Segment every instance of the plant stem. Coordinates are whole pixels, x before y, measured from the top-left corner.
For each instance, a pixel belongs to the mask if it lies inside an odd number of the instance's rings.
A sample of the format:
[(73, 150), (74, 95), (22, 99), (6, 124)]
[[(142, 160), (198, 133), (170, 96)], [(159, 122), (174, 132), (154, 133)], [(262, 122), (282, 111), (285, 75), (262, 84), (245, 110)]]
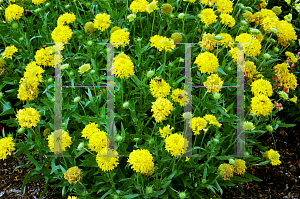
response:
[(202, 139), (200, 146), (200, 150), (202, 145), (202, 144), (206, 133), (205, 132), (202, 138)]
[(153, 22), (152, 23), (151, 36), (152, 37), (153, 30), (155, 17), (155, 11), (154, 13)]
[(141, 11), (140, 13), (140, 22), (142, 34), (143, 37), (143, 30), (141, 17)]
[(86, 117), (86, 113), (83, 106), (82, 105), (80, 101), (79, 103), (81, 106), (84, 112), (84, 113)]
[(195, 137), (194, 145), (193, 143), (193, 149), (195, 146), (196, 141), (197, 137), (197, 134)]
[(115, 182), (113, 180), (112, 175), (110, 170), (108, 173), (108, 174), (110, 181), (111, 179), (111, 185), (112, 183), (115, 193), (116, 191)]
[(22, 162), (15, 154), (16, 153), (12, 153), (17, 160), (21, 163), (22, 163), (22, 166), (24, 166), (28, 168), (30, 168), (30, 167)]
[(88, 73), (92, 80), (93, 84), (94, 91), (95, 95), (96, 100), (97, 98), (96, 90), (95, 90), (93, 77)]
[(183, 20), (182, 33), (184, 33), (184, 25), (187, 11), (189, 4), (189, 2), (187, 6), (184, 14), (185, 14)]

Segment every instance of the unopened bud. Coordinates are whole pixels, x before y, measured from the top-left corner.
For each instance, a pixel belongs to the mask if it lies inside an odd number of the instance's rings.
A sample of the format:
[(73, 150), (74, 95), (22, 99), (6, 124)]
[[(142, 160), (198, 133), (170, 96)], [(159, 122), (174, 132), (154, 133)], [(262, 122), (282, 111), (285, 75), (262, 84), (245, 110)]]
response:
[(19, 128), (17, 131), (18, 134), (23, 134), (25, 132), (25, 128)]
[(115, 138), (115, 141), (118, 142), (122, 142), (124, 140), (123, 136), (119, 135), (118, 134)]
[(61, 70), (64, 70), (69, 68), (69, 64), (64, 64), (61, 66)]
[(147, 78), (151, 78), (155, 73), (155, 72), (151, 70), (147, 72)]
[(217, 100), (221, 98), (221, 94), (219, 93), (214, 93), (213, 96), (213, 98)]
[(270, 59), (271, 58), (270, 54), (266, 53), (263, 55), (264, 60), (265, 59)]
[(76, 97), (74, 100), (74, 103), (76, 103), (80, 102), (81, 98), (80, 97)]
[(184, 13), (180, 13), (178, 16), (179, 19), (183, 19), (185, 16), (185, 14)]
[(146, 193), (149, 194), (153, 193), (153, 188), (149, 186), (147, 186), (146, 189)]
[(233, 159), (229, 159), (229, 164), (234, 165), (235, 164), (235, 160)]
[(83, 150), (83, 149), (85, 146), (84, 142), (81, 142), (78, 146), (77, 150), (79, 151)]
[(248, 26), (248, 22), (244, 20), (242, 20), (241, 23), (241, 25), (246, 26)]
[(133, 138), (133, 141), (137, 142), (140, 141), (140, 138)]
[(179, 198), (181, 199), (185, 199), (186, 197), (186, 193), (184, 192), (179, 192)]
[(267, 125), (266, 128), (268, 132), (272, 133), (273, 131), (273, 127), (271, 125)]
[(67, 4), (63, 7), (65, 7), (65, 9), (67, 9), (71, 7), (69, 4)]
[(13, 30), (14, 29), (18, 29), (19, 26), (17, 22), (14, 22), (12, 25)]
[(222, 40), (222, 36), (218, 35), (214, 36), (214, 39), (218, 41), (221, 41)]
[(130, 104), (128, 103), (130, 102), (124, 102), (123, 104), (123, 108), (128, 108)]
[(4, 96), (3, 92), (0, 92), (0, 99)]
[(278, 30), (275, 28), (269, 28), (269, 32), (276, 34), (278, 34)]
[(274, 52), (277, 52), (275, 53), (279, 52), (279, 48), (278, 47), (274, 47)]
[(92, 42), (91, 40), (87, 42), (88, 47), (89, 46), (92, 46), (93, 44), (93, 40)]
[(183, 63), (185, 60), (184, 59), (180, 57), (179, 62)]

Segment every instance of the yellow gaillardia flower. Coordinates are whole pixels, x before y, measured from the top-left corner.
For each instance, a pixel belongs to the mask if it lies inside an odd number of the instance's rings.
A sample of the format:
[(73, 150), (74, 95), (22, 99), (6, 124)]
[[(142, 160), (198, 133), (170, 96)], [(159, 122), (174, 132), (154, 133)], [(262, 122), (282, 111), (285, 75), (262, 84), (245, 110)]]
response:
[(197, 42), (201, 44), (201, 47), (209, 51), (213, 50), (215, 46), (216, 46), (218, 41), (214, 39), (215, 35), (213, 34), (207, 33), (209, 34), (204, 33), (202, 39), (203, 40), (199, 42)]
[(222, 40), (219, 41), (219, 45), (221, 46), (225, 46), (227, 44), (226, 48), (231, 47), (234, 45), (230, 43), (234, 43), (234, 41), (230, 34), (224, 33), (219, 33), (221, 34), (217, 34), (222, 37)]
[(7, 58), (12, 59), (12, 55), (16, 52), (18, 52), (18, 49), (13, 45), (6, 47), (5, 50), (2, 54), (2, 58)]
[(232, 16), (228, 14), (223, 13), (220, 15), (221, 21), (221, 23), (225, 25), (228, 25), (228, 27), (233, 27), (235, 24), (235, 20)]
[(16, 149), (14, 148), (15, 144), (13, 141), (13, 138), (11, 137), (6, 137), (1, 139), (0, 140), (0, 159), (5, 160), (7, 157), (7, 155), (11, 155), (11, 152)]
[(68, 196), (68, 199), (79, 199), (75, 196)]
[(85, 64), (80, 67), (79, 68), (79, 73), (82, 74), (83, 74), (89, 71), (91, 68), (90, 64)]
[(250, 61), (248, 61), (244, 63), (245, 71), (245, 76), (249, 78), (252, 78), (256, 71), (256, 67), (254, 63)]
[(231, 13), (233, 10), (233, 3), (229, 0), (217, 0), (216, 4), (215, 4), (217, 8), (217, 11), (223, 13)]
[(248, 50), (248, 52), (247, 56), (251, 56), (254, 57), (260, 54), (261, 52), (261, 45), (258, 39), (254, 37), (252, 40), (252, 35), (251, 35), (247, 33), (243, 33), (236, 37), (236, 41), (240, 43), (250, 43), (248, 44), (244, 44), (244, 49), (245, 55)]
[(195, 3), (196, 0), (184, 0), (182, 1), (187, 1), (191, 3)]
[(97, 14), (94, 20), (94, 27), (102, 31), (106, 30), (110, 25), (111, 23), (110, 16), (105, 13), (101, 14)]
[(281, 163), (280, 159), (279, 161), (280, 155), (278, 152), (279, 151), (273, 151), (275, 150), (271, 149), (270, 150), (265, 152), (263, 156), (270, 160), (271, 160), (271, 164), (274, 166), (275, 165), (280, 165)]
[[(62, 130), (62, 142), (61, 140), (62, 144), (61, 149), (62, 151), (66, 151), (66, 147), (70, 147), (72, 143), (71, 138), (69, 135), (70, 134), (66, 131)], [(53, 132), (49, 135), (48, 136), (46, 140), (48, 140), (48, 146), (53, 153), (54, 151), (54, 144), (55, 132)]]
[[(117, 166), (119, 163), (119, 157), (102, 157), (100, 156), (108, 155), (109, 153), (107, 154), (107, 147), (105, 147), (97, 154), (96, 159), (97, 162), (99, 167), (104, 171), (110, 171), (117, 167)], [(118, 156), (118, 152), (116, 150), (108, 149), (108, 150), (112, 152), (114, 151), (114, 155)]]
[(203, 118), (207, 120), (209, 123), (209, 124), (214, 125), (220, 127), (221, 127), (222, 124), (218, 122), (215, 116), (211, 114), (206, 114)]
[(213, 6), (215, 4), (216, 0), (200, 0), (200, 3), (204, 5)]
[(161, 136), (164, 138), (171, 134), (172, 132), (170, 131), (174, 130), (174, 127), (171, 127), (170, 129), (170, 125), (165, 126), (162, 130), (159, 126), (159, 131)]
[(50, 66), (54, 67), (54, 54), (52, 50), (53, 47), (47, 47), (45, 48), (41, 48), (41, 49), (36, 51), (35, 58), (37, 64), (40, 65), (46, 66)]
[(122, 52), (114, 58), (114, 62), (112, 66), (112, 74), (114, 74), (117, 76), (115, 77), (125, 78), (127, 78), (126, 79), (130, 77), (129, 75), (133, 76), (134, 74), (135, 76), (134, 65), (132, 61), (131, 61), (130, 57)]
[(133, 14), (128, 15), (127, 18), (129, 21), (129, 22), (133, 22), (135, 20), (136, 16), (137, 15), (133, 13)]
[(65, 13), (65, 14), (59, 16), (59, 17), (57, 21), (57, 26), (63, 25), (67, 24), (72, 23), (76, 20), (76, 16), (72, 13), (73, 14), (69, 13)]
[(176, 46), (174, 43), (175, 43), (173, 39), (169, 39), (169, 38), (157, 35), (155, 35), (150, 38), (151, 45), (150, 43), (151, 48), (152, 47), (156, 47), (159, 51), (165, 50), (170, 52), (177, 47)]
[[(58, 26), (52, 31), (51, 35), (54, 42), (55, 43), (68, 43), (68, 42), (71, 38), (73, 33), (70, 27), (69, 26), (61, 25), (59, 26)], [(62, 44), (61, 50), (65, 49), (64, 48), (64, 44)]]
[(273, 89), (271, 83), (267, 80), (261, 79), (259, 79), (255, 81), (251, 84), (251, 90), (254, 96), (260, 95), (261, 94), (265, 95), (269, 97), (271, 97), (273, 93)]
[(250, 131), (255, 129), (255, 127), (253, 123), (248, 121), (244, 121), (244, 129)]
[(298, 60), (293, 53), (292, 53), (288, 51), (286, 51), (285, 54), (291, 61), (291, 62), (296, 63)]
[(289, 44), (291, 40), (297, 40), (297, 37), (296, 32), (292, 24), (287, 22), (283, 20), (276, 22), (276, 27), (275, 27), (278, 31), (277, 38), (278, 36), (278, 43), (281, 43), (281, 45), (285, 46)]
[(219, 93), (221, 91), (223, 83), (222, 79), (216, 74), (212, 74), (211, 76), (207, 77), (207, 81), (204, 82), (204, 86), (206, 86), (208, 92), (217, 93)]
[(296, 88), (298, 84), (297, 85), (297, 80), (296, 76), (292, 73), (288, 73), (284, 78), (284, 87), (290, 89), (294, 89), (292, 90), (296, 89)]
[(170, 152), (172, 156), (182, 155), (184, 152), (184, 150), (187, 150), (188, 145), (188, 141), (184, 139), (183, 135), (181, 134), (176, 133), (169, 136), (165, 139), (165, 149), (169, 152)]
[(147, 5), (149, 5), (149, 2), (145, 0), (134, 0), (130, 5), (130, 10), (134, 13), (141, 12), (145, 12), (147, 8)]
[(154, 0), (152, 2), (147, 5), (146, 10), (149, 14), (156, 10), (158, 10), (157, 3), (157, 2), (158, 1)]
[(40, 115), (36, 109), (29, 107), (31, 108), (25, 108), (17, 111), (17, 115), (16, 115), (19, 125), (23, 128), (32, 128), (32, 126), (36, 127), (38, 122), (40, 121)]
[(138, 150), (133, 150), (130, 154), (127, 162), (129, 162), (129, 164), (134, 171), (144, 174), (147, 174), (151, 172), (154, 168), (153, 157), (149, 150), (145, 149), (136, 149)]
[(239, 175), (244, 174), (247, 167), (245, 165), (245, 161), (240, 159), (235, 159), (234, 172), (238, 174)]
[(179, 33), (173, 33), (171, 36), (172, 40), (173, 38), (174, 43), (181, 43), (182, 39), (183, 39), (181, 34)]
[(7, 21), (13, 21), (15, 19), (20, 19), (24, 12), (24, 9), (18, 5), (14, 4), (12, 4), (8, 6), (5, 10), (5, 17)]
[(69, 168), (65, 174), (64, 172), (64, 177), (67, 181), (68, 180), (69, 183), (73, 183), (75, 184), (81, 180), (83, 174), (81, 170), (76, 166)]
[(152, 115), (155, 119), (156, 122), (159, 123), (167, 117), (173, 110), (174, 109), (171, 102), (167, 99), (165, 99), (160, 97), (158, 98), (157, 98), (155, 102), (152, 102), (153, 105), (152, 106), (151, 112), (153, 112), (153, 115)]
[(194, 133), (194, 135), (198, 135), (201, 133), (198, 131), (203, 130), (205, 130), (203, 129), (207, 126), (207, 122), (204, 118), (198, 117), (194, 118), (193, 117), (191, 121), (190, 122), (190, 126), (192, 129)]
[(257, 116), (260, 116), (260, 114), (264, 116), (268, 116), (272, 112), (273, 106), (272, 102), (271, 101), (267, 96), (263, 95), (257, 95), (251, 99), (251, 113)]
[(232, 165), (225, 163), (222, 164), (218, 167), (219, 173), (222, 177), (225, 180), (229, 179), (233, 176), (234, 168)]
[(188, 97), (187, 99), (187, 94), (184, 90), (178, 89), (176, 89), (172, 91), (172, 95), (171, 96), (173, 100), (174, 101), (179, 103), (181, 105), (179, 106), (183, 106), (186, 105), (189, 101)]
[(131, 34), (123, 29), (121, 29), (114, 31), (111, 35), (110, 39), (110, 43), (122, 43), (120, 44), (115, 44), (113, 45), (117, 48), (120, 46), (125, 47), (128, 43), (129, 45), (129, 34)]
[(163, 4), (160, 10), (162, 14), (166, 15), (170, 15), (171, 14), (173, 9), (172, 7), (173, 6), (167, 3), (165, 4)]
[(82, 136), (80, 137), (86, 137), (84, 138), (90, 139), (91, 135), (101, 130), (97, 129), (99, 128), (99, 125), (93, 122), (91, 122), (87, 125), (86, 125), (82, 132)]
[(32, 3), (36, 5), (39, 5), (47, 1), (48, 0), (32, 0)]
[(297, 102), (297, 96), (294, 95), (294, 97), (289, 99), (291, 101), (295, 103)]
[(199, 69), (202, 72), (200, 73), (205, 73), (210, 74), (216, 72), (216, 71), (219, 66), (218, 58), (213, 54), (209, 52), (203, 52), (205, 53), (200, 53), (196, 58), (196, 59), (194, 63), (198, 65)]
[(285, 77), (289, 74), (289, 70), (288, 69), (290, 66), (286, 63), (281, 63), (283, 64), (278, 64), (273, 67), (273, 68), (276, 73), (276, 75), (279, 79), (280, 83), (284, 82)]
[(201, 21), (206, 25), (204, 26), (209, 26), (209, 25), (214, 23), (217, 22), (217, 17), (214, 11), (212, 10), (214, 9), (209, 8), (205, 8), (207, 9), (202, 10), (200, 16)]
[(106, 147), (107, 142), (107, 138), (106, 133), (107, 132), (101, 131), (100, 130), (95, 132), (90, 136), (89, 140), (89, 144), (88, 145), (89, 149), (98, 153), (101, 152), (102, 149)]
[(150, 82), (150, 90), (152, 95), (157, 98), (157, 97), (161, 97), (163, 98), (168, 96), (170, 92), (171, 87), (166, 81), (161, 78), (157, 77), (154, 77)]

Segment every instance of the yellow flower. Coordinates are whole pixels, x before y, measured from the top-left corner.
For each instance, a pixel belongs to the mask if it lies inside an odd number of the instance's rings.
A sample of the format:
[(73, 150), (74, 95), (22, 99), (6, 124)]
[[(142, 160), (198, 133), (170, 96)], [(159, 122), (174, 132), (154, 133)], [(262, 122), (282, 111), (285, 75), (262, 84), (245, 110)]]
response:
[(275, 150), (271, 149), (267, 151), (266, 151), (264, 155), (264, 157), (265, 157), (270, 160), (271, 160), (271, 164), (274, 166), (275, 165), (280, 165), (281, 163), (280, 159), (279, 161), (280, 155), (278, 152), (279, 151), (273, 151)]
[(171, 14), (173, 9), (172, 7), (173, 6), (167, 3), (166, 3), (164, 4), (163, 4), (160, 10), (162, 14), (166, 15), (170, 15)]
[(153, 96), (157, 98), (157, 97), (161, 97), (163, 98), (168, 96), (170, 92), (171, 87), (170, 86), (166, 81), (158, 77), (154, 77), (150, 82), (150, 90)]
[(284, 87), (290, 89), (294, 89), (292, 90), (296, 89), (296, 88), (298, 84), (297, 85), (297, 80), (296, 76), (292, 73), (288, 73), (284, 78)]
[[(58, 26), (52, 31), (51, 35), (54, 42), (55, 43), (64, 43), (68, 43), (68, 42), (71, 38), (73, 33), (70, 27), (69, 26), (61, 25), (62, 26)], [(65, 49), (64, 48), (64, 45), (62, 44), (62, 46), (61, 50)]]
[(245, 76), (249, 78), (252, 78), (256, 71), (256, 67), (254, 63), (250, 61), (248, 61), (244, 63), (245, 71)]
[[(62, 151), (66, 151), (66, 147), (70, 147), (72, 143), (71, 138), (69, 135), (70, 134), (66, 131), (62, 130), (62, 140), (58, 142), (62, 143), (61, 148)], [(55, 149), (54, 146), (55, 143), (54, 142), (55, 135), (56, 133), (58, 134), (57, 130), (56, 132), (52, 132), (50, 136), (49, 134), (46, 140), (48, 140), (48, 146), (52, 152), (53, 152), (57, 151), (53, 149)], [(59, 146), (60, 148), (60, 143)]]
[(291, 62), (296, 63), (298, 60), (293, 53), (292, 53), (288, 51), (286, 51), (285, 54), (291, 61)]
[(254, 96), (260, 95), (261, 94), (265, 95), (269, 97), (271, 97), (273, 93), (273, 89), (271, 83), (267, 80), (261, 79), (259, 79), (255, 81), (251, 84), (251, 90)]
[(149, 14), (156, 10), (158, 10), (157, 3), (157, 2), (158, 1), (154, 0), (152, 2), (147, 5), (146, 10)]
[(284, 16), (284, 20), (290, 23), (292, 20), (292, 14), (290, 12), (288, 15)]
[(278, 64), (273, 67), (275, 72), (276, 72), (276, 75), (279, 79), (280, 83), (284, 82), (285, 77), (287, 76), (289, 72), (288, 68), (291, 67), (286, 63), (281, 63), (283, 64)]
[(234, 172), (238, 174), (239, 175), (243, 174), (245, 173), (245, 169), (247, 168), (245, 165), (245, 161), (240, 159), (235, 159)]
[(77, 197), (75, 196), (68, 196), (68, 199), (77, 199)]
[(214, 115), (210, 114), (206, 114), (204, 117), (204, 120), (205, 118), (208, 122), (209, 120), (209, 124), (214, 125), (220, 127), (221, 127), (222, 124), (219, 123)]
[(220, 16), (221, 20), (222, 18), (221, 23), (227, 25), (229, 26), (227, 27), (233, 27), (235, 24), (235, 20), (232, 16), (228, 14), (222, 13)]
[(217, 0), (216, 4), (217, 10), (218, 12), (225, 13), (231, 13), (233, 10), (233, 3), (229, 0)]
[(291, 101), (295, 103), (297, 102), (297, 96), (294, 95), (294, 97), (289, 99)]
[(219, 93), (221, 91), (223, 83), (222, 79), (216, 74), (212, 74), (211, 76), (207, 77), (207, 81), (204, 82), (204, 86), (206, 86), (208, 92), (217, 93)]
[(158, 98), (157, 98), (155, 102), (152, 102), (153, 105), (152, 106), (151, 112), (153, 112), (153, 114), (152, 116), (156, 119), (154, 120), (158, 123), (166, 118), (173, 110), (174, 109), (171, 102), (167, 99), (165, 99), (160, 97)]
[(217, 22), (217, 17), (214, 11), (212, 10), (214, 9), (209, 8), (205, 8), (207, 9), (202, 10), (200, 16), (201, 21), (206, 25), (204, 26), (209, 26), (209, 25), (214, 23)]
[(198, 65), (199, 69), (202, 72), (200, 73), (205, 73), (210, 74), (216, 72), (217, 68), (219, 67), (218, 58), (213, 54), (209, 52), (203, 52), (205, 53), (200, 53), (196, 58), (195, 62), (194, 63)]
[(176, 89), (172, 91), (172, 95), (171, 96), (173, 100), (174, 101), (179, 103), (181, 105), (179, 106), (183, 106), (186, 105), (189, 101), (188, 97), (187, 99), (187, 94), (184, 90), (178, 89)]
[(186, 162), (190, 160), (189, 156), (188, 158), (187, 156), (185, 162), (186, 160)]
[(129, 164), (134, 171), (139, 172), (143, 174), (147, 174), (151, 172), (154, 168), (153, 157), (149, 150), (145, 149), (136, 149), (138, 150), (133, 150), (130, 154), (127, 162), (129, 162)]
[(141, 12), (145, 12), (147, 8), (147, 6), (149, 3), (148, 1), (144, 0), (134, 0), (130, 5), (130, 10), (134, 13)]
[(79, 73), (82, 74), (83, 74), (89, 71), (91, 68), (90, 64), (85, 64), (80, 67), (79, 68)]
[(297, 40), (297, 36), (294, 28), (292, 24), (285, 21), (286, 20), (281, 20), (276, 23), (276, 27), (275, 27), (278, 31), (277, 38), (278, 36), (278, 43), (282, 43), (280, 44), (284, 46), (288, 45), (291, 40)]
[(18, 92), (18, 94), (17, 98), (23, 101), (27, 100), (30, 101), (34, 100), (37, 97), (38, 93), (38, 87), (39, 83), (35, 80), (31, 79), (33, 78), (28, 79), (24, 78), (21, 78), (20, 82), (19, 82), (20, 84)]
[[(97, 162), (99, 167), (104, 171), (110, 171), (117, 167), (117, 166), (119, 163), (119, 157), (101, 157), (100, 155), (104, 156), (104, 155), (108, 155), (109, 153), (107, 154), (107, 147), (105, 147), (97, 154), (96, 159)], [(109, 149), (109, 151), (113, 152), (114, 150), (114, 155), (118, 156), (118, 152), (115, 150)]]
[(58, 20), (57, 21), (57, 26), (59, 26), (67, 24), (72, 23), (76, 20), (76, 16), (72, 13), (72, 14), (67, 12), (67, 13), (64, 14), (59, 16)]
[(94, 27), (102, 31), (106, 30), (110, 25), (111, 23), (110, 16), (105, 13), (101, 14), (97, 14), (94, 20)]
[(150, 38), (151, 45), (150, 43), (151, 48), (152, 47), (156, 47), (159, 51), (165, 50), (171, 52), (174, 48), (175, 50), (176, 44), (175, 46), (174, 41), (173, 39), (169, 39), (169, 38), (157, 35), (155, 35)]
[(234, 45), (230, 43), (234, 43), (234, 41), (230, 34), (225, 33), (221, 33), (218, 35), (222, 37), (222, 40), (219, 41), (219, 45), (221, 46), (225, 46), (227, 44), (226, 48), (231, 47)]
[(244, 121), (244, 129), (248, 131), (254, 130), (255, 128), (255, 127), (253, 123), (248, 121)]
[(300, 3), (296, 4), (295, 4), (294, 8), (296, 9), (299, 14), (300, 12)]
[(215, 46), (216, 46), (218, 41), (214, 39), (215, 34), (214, 36), (214, 34), (207, 33), (209, 34), (204, 33), (202, 39), (203, 40), (199, 42), (197, 42), (201, 44), (201, 47), (209, 51), (213, 50)]
[(264, 116), (268, 116), (272, 112), (273, 106), (272, 102), (271, 101), (267, 96), (263, 95), (257, 95), (251, 99), (251, 113), (257, 116), (260, 116), (260, 114)]
[(80, 137), (86, 137), (84, 138), (90, 139), (91, 135), (101, 130), (98, 129), (99, 125), (93, 122), (91, 122), (87, 125), (86, 125), (82, 132), (82, 136)]
[(37, 64), (40, 65), (46, 66), (50, 66), (54, 67), (54, 53), (53, 53), (51, 48), (53, 47), (47, 47), (45, 48), (41, 48), (41, 49), (36, 51), (35, 58)]
[(116, 77), (124, 78), (125, 77), (126, 79), (130, 77), (129, 75), (133, 76), (134, 74), (135, 76), (134, 65), (132, 61), (131, 61), (130, 57), (122, 52), (114, 58), (114, 62), (112, 67), (113, 73), (111, 74), (116, 74)]
[(165, 139), (165, 149), (169, 152), (170, 152), (172, 156), (181, 155), (184, 153), (184, 150), (187, 150), (188, 145), (188, 141), (185, 139), (184, 138), (182, 134), (181, 134), (176, 133), (169, 136)]
[[(244, 50), (245, 54), (247, 53), (247, 56), (251, 56), (254, 57), (260, 54), (261, 52), (261, 45), (258, 39), (254, 37), (252, 40), (252, 35), (251, 35), (247, 33), (243, 33), (236, 37), (236, 41), (240, 43), (247, 43), (249, 44), (244, 44)], [(248, 53), (246, 52), (248, 51)]]
[(129, 22), (133, 22), (135, 20), (136, 16), (137, 15), (133, 13), (133, 14), (128, 15), (127, 18), (129, 21)]
[(194, 135), (199, 135), (200, 133), (199, 131), (203, 129), (203, 131), (206, 126), (207, 126), (207, 122), (204, 118), (198, 117), (194, 118), (193, 117), (191, 121), (190, 122), (190, 126), (192, 129), (194, 133)]
[(81, 170), (76, 166), (69, 168), (65, 174), (64, 172), (64, 177), (67, 181), (68, 180), (69, 183), (73, 183), (75, 184), (80, 181), (82, 177), (81, 177), (83, 174)]
[(128, 43), (129, 45), (129, 34), (131, 34), (123, 29), (121, 29), (114, 31), (111, 35), (110, 39), (110, 43), (122, 43), (120, 44), (115, 44), (113, 45), (117, 48), (120, 46), (125, 47)]
[(32, 128), (32, 126), (36, 127), (38, 122), (40, 121), (40, 115), (36, 109), (29, 107), (31, 108), (26, 108), (19, 110), (18, 110), (16, 115), (19, 125), (23, 128)]
[(191, 3), (193, 3), (197, 0), (184, 0), (182, 1), (187, 1)]
[(1, 139), (0, 140), (0, 159), (5, 160), (7, 157), (7, 155), (11, 155), (11, 152), (16, 149), (14, 148), (15, 144), (13, 141), (13, 138), (11, 137), (5, 137)]
[(32, 0), (32, 3), (36, 5), (42, 4), (43, 3), (47, 1), (48, 0)]
[(19, 7), (21, 6), (14, 4), (12, 4), (8, 6), (5, 10), (5, 17), (7, 21), (13, 21), (15, 19), (20, 19), (24, 12), (24, 11), (23, 7)]
[(286, 1), (289, 6), (291, 2), (291, 0), (284, 0)]
[(219, 173), (222, 177), (225, 180), (229, 179), (233, 176), (234, 168), (232, 165), (225, 163), (222, 164), (218, 167)]
[(107, 138), (106, 133), (107, 132), (101, 131), (100, 130), (95, 132), (90, 136), (89, 141), (88, 147), (93, 151), (97, 152), (101, 152), (102, 149), (106, 147), (107, 142)]
[(8, 63), (2, 58), (0, 58), (0, 68), (6, 67), (4, 66)]
[(212, 6), (215, 4), (216, 0), (201, 0), (200, 3), (205, 5)]
[(159, 126), (159, 131), (161, 136), (164, 138), (171, 134), (172, 132), (170, 131), (174, 130), (174, 127), (171, 127), (170, 129), (170, 125), (165, 126), (162, 130)]
[(18, 49), (13, 45), (6, 47), (4, 52), (2, 53), (2, 57), (5, 58), (7, 58), (12, 59), (12, 55), (16, 52), (18, 52)]
[(85, 34), (86, 32), (88, 36), (89, 35), (95, 31), (94, 23), (92, 22), (87, 22), (84, 27), (85, 30)]

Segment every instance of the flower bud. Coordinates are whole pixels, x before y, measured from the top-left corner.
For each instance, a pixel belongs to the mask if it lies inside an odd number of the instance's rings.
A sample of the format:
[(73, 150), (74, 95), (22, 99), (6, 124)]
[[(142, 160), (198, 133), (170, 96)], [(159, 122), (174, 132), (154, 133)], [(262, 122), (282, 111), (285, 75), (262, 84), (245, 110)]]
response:
[(126, 109), (129, 107), (130, 103), (128, 102), (124, 102), (123, 104), (123, 108), (127, 108)]
[(129, 21), (129, 22), (133, 22), (135, 20), (136, 16), (137, 15), (133, 13), (133, 14), (128, 15), (127, 18)]
[(41, 8), (37, 8), (37, 9), (33, 11), (36, 13), (38, 13), (42, 11), (42, 9)]
[(71, 6), (68, 4), (67, 3), (64, 7), (66, 8), (64, 9), (69, 9)]
[(172, 13), (168, 16), (170, 16), (170, 18), (174, 18), (176, 16)]
[(93, 22), (87, 22), (84, 27), (85, 31), (86, 34), (89, 35), (95, 31), (94, 24)]
[(45, 7), (49, 7), (51, 4), (52, 3), (48, 2), (45, 4)]
[(19, 40), (21, 43), (24, 39), (24, 37), (20, 37)]
[(238, 3), (238, 7), (242, 9), (246, 9), (245, 8), (244, 4), (240, 3)]
[(270, 54), (266, 53), (263, 55), (264, 60), (265, 59), (270, 59), (271, 58)]
[(290, 99), (289, 98), (287, 93), (283, 91), (279, 91), (278, 93), (280, 97), (286, 100)]
[(213, 96), (213, 98), (217, 100), (221, 98), (221, 94), (219, 93), (214, 93)]
[(116, 142), (120, 142), (124, 141), (124, 140), (123, 136), (119, 135), (116, 135), (115, 140)]
[(233, 69), (229, 66), (227, 69), (230, 71)]
[(220, 41), (224, 38), (221, 37), (223, 36), (218, 35), (214, 36), (214, 39), (218, 41)]
[(185, 18), (185, 14), (184, 13), (180, 13), (178, 16), (179, 19), (181, 19)]
[(116, 26), (115, 26), (111, 29), (110, 33), (111, 31), (111, 34), (117, 30), (122, 29), (120, 27)]
[(176, 43), (181, 43), (182, 39), (183, 39), (181, 34), (179, 33), (173, 33), (171, 36), (171, 37), (174, 41)]
[(83, 142), (81, 142), (78, 146), (77, 150), (79, 151), (83, 150), (84, 146), (85, 148), (85, 143)]
[(80, 102), (81, 98), (79, 96), (74, 99), (74, 103), (76, 103)]
[(146, 193), (149, 194), (153, 193), (153, 188), (149, 186), (147, 186), (146, 189)]
[(259, 30), (255, 28), (250, 28), (249, 32), (252, 34), (260, 34), (261, 33), (260, 30)]
[(250, 7), (245, 7), (245, 9), (251, 12), (253, 12), (253, 9)]
[(183, 115), (184, 120), (187, 120), (192, 119), (192, 113), (190, 112), (184, 112)]
[(281, 14), (282, 12), (281, 7), (277, 6), (274, 6), (272, 9), (272, 10), (277, 16)]
[(241, 23), (241, 25), (246, 26), (248, 26), (248, 22), (244, 20), (242, 20)]
[(229, 159), (229, 164), (234, 165), (235, 164), (235, 160), (233, 159)]
[(83, 35), (79, 35), (78, 37), (79, 39), (83, 39)]
[(184, 192), (179, 192), (179, 198), (181, 199), (185, 199), (186, 197), (186, 193)]
[(266, 128), (268, 132), (272, 133), (273, 131), (273, 127), (271, 125), (267, 125)]
[(54, 97), (50, 100), (53, 102), (55, 102), (55, 97)]
[(204, 184), (208, 181), (206, 179), (202, 179), (202, 184)]
[(89, 46), (92, 46), (93, 44), (93, 40), (92, 42), (91, 40), (87, 42), (88, 47)]
[(274, 52), (278, 53), (276, 52), (279, 52), (279, 48), (278, 47), (274, 47), (273, 51), (274, 49)]
[(180, 57), (179, 62), (184, 63), (185, 60), (184, 59)]
[(89, 2), (88, 3), (87, 1), (86, 6), (88, 9), (91, 5), (91, 3)]
[(214, 137), (213, 141), (216, 145), (217, 144), (219, 143), (219, 139), (215, 138)]
[(69, 64), (64, 64), (61, 66), (61, 70), (64, 70), (69, 68)]
[(276, 43), (276, 40), (272, 38), (269, 40), (273, 43)]
[(275, 28), (269, 28), (269, 32), (276, 34), (278, 34), (278, 30)]
[(152, 137), (151, 139), (148, 140), (150, 141), (148, 141), (150, 145), (152, 145), (156, 142), (155, 141)]
[(14, 29), (18, 29), (19, 26), (17, 22), (13, 22), (12, 27)]
[(23, 134), (25, 132), (25, 128), (19, 128), (17, 131), (18, 134)]
[(119, 195), (118, 194), (114, 194), (113, 197), (113, 199), (119, 199)]
[(240, 29), (241, 31), (245, 31), (249, 28), (246, 26), (240, 26), (239, 30)]
[(244, 124), (244, 129), (248, 131), (250, 131), (255, 129), (255, 127), (253, 123), (248, 121), (245, 121)]
[(245, 156), (249, 156), (251, 154), (249, 152), (245, 152)]
[(147, 72), (147, 78), (151, 78), (155, 73), (155, 72), (151, 70)]
[(133, 141), (136, 142), (140, 141), (140, 138), (133, 138)]
[(124, 29), (127, 33), (129, 30), (128, 28), (123, 28), (123, 31)]
[(171, 5), (167, 3), (165, 4), (163, 4), (160, 11), (161, 11), (162, 14), (166, 15), (170, 15), (171, 14), (173, 9)]

